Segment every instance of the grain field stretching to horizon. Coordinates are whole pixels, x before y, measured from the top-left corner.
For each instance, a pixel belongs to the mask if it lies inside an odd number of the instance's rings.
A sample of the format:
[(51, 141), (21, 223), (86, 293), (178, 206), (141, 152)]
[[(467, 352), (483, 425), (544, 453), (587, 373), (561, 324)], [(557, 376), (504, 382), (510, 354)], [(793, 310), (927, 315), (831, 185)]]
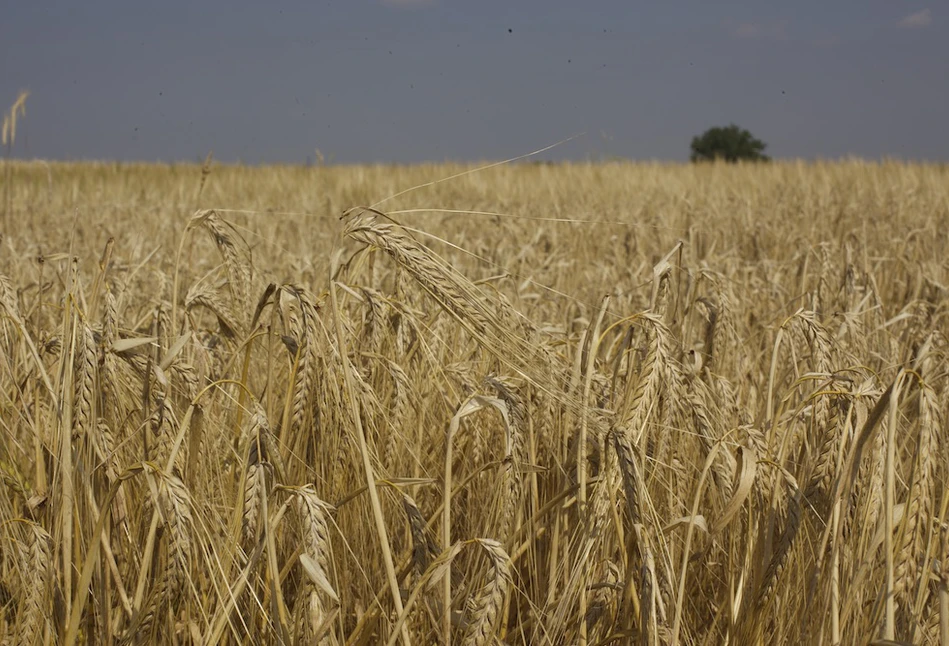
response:
[(617, 163), (274, 167), (17, 162), (4, 163), (0, 295), (0, 640), (4, 644), (493, 644), (580, 645), (949, 644), (949, 436), (949, 166), (843, 161), (747, 165)]

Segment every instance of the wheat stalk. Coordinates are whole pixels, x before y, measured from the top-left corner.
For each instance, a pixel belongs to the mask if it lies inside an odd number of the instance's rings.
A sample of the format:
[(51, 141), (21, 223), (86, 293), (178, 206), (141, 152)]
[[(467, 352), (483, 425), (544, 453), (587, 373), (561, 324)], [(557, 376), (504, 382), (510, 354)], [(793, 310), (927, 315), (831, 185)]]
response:
[[(303, 554), (301, 558), (309, 579), (306, 624), (310, 638), (314, 639), (321, 634), (321, 628), (327, 620), (327, 614), (330, 607), (340, 602), (331, 582), (329, 527), (327, 521), (327, 514), (332, 511), (332, 507), (320, 499), (311, 484), (296, 490), (295, 506), (302, 526)], [(335, 633), (328, 629), (318, 643), (325, 644), (337, 644)]]
[(50, 593), (51, 569), (51, 537), (39, 524), (27, 522), (28, 538), (26, 544), (21, 550), (21, 562), (19, 566), (22, 578), (21, 586), (26, 592), (18, 608), (15, 635), (13, 643), (24, 646), (31, 646), (38, 643), (43, 643), (50, 639), (51, 619)]
[(488, 555), (491, 566), (487, 581), (472, 600), (471, 609), (471, 617), (462, 640), (463, 646), (482, 646), (494, 642), (504, 600), (512, 583), (510, 568), (510, 559), (500, 542), (490, 539), (476, 539), (476, 542)]

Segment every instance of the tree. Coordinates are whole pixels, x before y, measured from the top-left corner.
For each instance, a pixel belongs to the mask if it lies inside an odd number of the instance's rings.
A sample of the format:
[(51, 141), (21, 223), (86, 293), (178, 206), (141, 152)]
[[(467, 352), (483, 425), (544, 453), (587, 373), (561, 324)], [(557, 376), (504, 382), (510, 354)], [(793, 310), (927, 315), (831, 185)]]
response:
[(766, 144), (752, 135), (749, 131), (732, 124), (726, 127), (715, 127), (708, 129), (703, 135), (692, 138), (690, 160), (694, 162), (709, 161), (720, 159), (733, 163), (743, 160), (752, 161), (769, 161), (769, 157), (763, 154)]

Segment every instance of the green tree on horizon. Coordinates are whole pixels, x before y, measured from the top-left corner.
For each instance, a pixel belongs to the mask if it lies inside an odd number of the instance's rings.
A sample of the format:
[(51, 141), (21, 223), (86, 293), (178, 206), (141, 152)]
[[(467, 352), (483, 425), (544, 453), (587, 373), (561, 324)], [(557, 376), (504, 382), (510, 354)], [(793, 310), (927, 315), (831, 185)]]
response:
[(707, 130), (700, 136), (692, 137), (690, 161), (695, 162), (722, 160), (732, 163), (740, 161), (770, 161), (769, 157), (763, 154), (767, 144), (753, 136), (749, 131), (734, 124), (724, 127), (713, 127)]

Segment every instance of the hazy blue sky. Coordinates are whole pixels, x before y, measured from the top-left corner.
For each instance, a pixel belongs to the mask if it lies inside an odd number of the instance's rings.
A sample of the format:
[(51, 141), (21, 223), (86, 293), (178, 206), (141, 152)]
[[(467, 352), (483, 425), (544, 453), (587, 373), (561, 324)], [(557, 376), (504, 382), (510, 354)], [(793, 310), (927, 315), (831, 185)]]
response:
[(735, 122), (762, 138), (776, 157), (891, 156), (949, 161), (949, 4), (932, 0), (797, 1), (783, 3), (686, 1), (682, 2), (461, 0), (222, 1), (36, 0), (6, 3), (0, 25), (0, 108), (7, 109), (21, 88), (32, 92), (17, 143), (20, 155), (62, 159), (193, 160), (213, 149), (219, 161), (302, 162), (318, 148), (329, 158), (342, 162), (498, 159), (519, 155), (583, 131), (586, 135), (550, 153), (547, 157), (624, 156), (639, 159), (686, 160), (690, 138), (710, 126)]

